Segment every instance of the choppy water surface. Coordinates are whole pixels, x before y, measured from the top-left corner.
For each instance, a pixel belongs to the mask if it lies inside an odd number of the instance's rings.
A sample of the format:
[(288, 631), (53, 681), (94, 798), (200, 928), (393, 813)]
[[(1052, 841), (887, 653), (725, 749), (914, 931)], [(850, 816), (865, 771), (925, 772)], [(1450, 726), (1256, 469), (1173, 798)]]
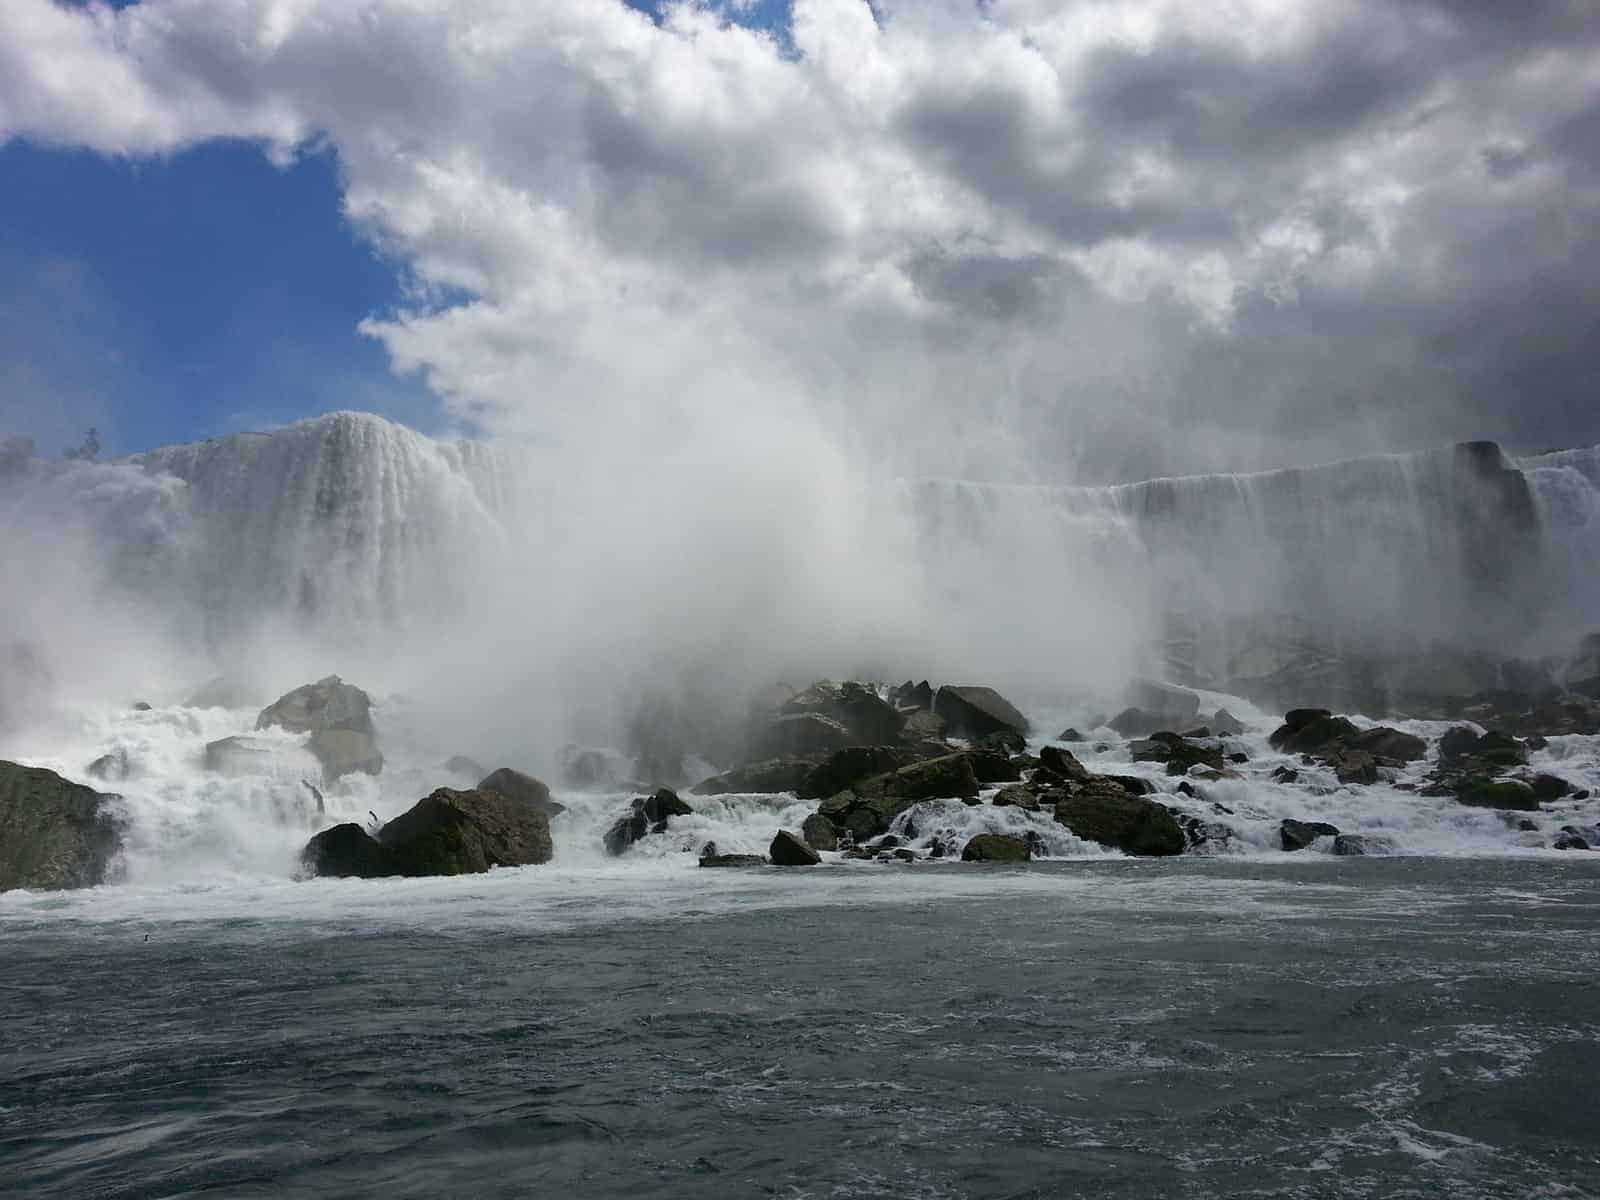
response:
[(469, 879), (240, 884), (7, 898), (0, 910), (0, 1192), (37, 1197), (563, 1195), (857, 1197), (1069, 1196), (1574, 1197), (1600, 1195), (1600, 866), (1587, 856), (1529, 858), (1073, 861), (1013, 869), (946, 867), (638, 873), (531, 868)]

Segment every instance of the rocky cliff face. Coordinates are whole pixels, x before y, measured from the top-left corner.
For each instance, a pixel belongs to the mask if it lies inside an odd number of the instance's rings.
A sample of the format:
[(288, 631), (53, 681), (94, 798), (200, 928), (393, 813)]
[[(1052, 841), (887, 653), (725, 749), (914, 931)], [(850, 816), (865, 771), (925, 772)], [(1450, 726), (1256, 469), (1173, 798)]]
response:
[(51, 771), (0, 761), (0, 890), (19, 888), (41, 890), (86, 887), (106, 882), (119, 844), (121, 824), (115, 797), (69, 781)]

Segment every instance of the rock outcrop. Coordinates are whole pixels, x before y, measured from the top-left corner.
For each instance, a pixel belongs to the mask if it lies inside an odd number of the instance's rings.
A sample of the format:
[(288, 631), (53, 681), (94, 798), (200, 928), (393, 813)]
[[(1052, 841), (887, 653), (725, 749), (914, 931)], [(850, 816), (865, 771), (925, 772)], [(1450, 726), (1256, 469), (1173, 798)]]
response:
[(515, 801), (521, 802), (542, 813), (548, 818), (552, 818), (566, 811), (566, 807), (552, 799), (549, 789), (542, 781), (515, 769), (501, 767), (485, 775), (477, 785), (477, 789), (497, 792)]
[(817, 766), (817, 760), (813, 757), (802, 758), (784, 757), (765, 760), (736, 768), (705, 780), (689, 789), (692, 794), (709, 796), (744, 793), (758, 794), (797, 791)]
[(945, 685), (934, 695), (934, 712), (945, 720), (948, 732), (956, 736), (978, 738), (997, 733), (1008, 733), (1025, 738), (1029, 730), (1029, 723), (1019, 710), (991, 687), (972, 685)]
[(816, 851), (800, 836), (785, 830), (780, 830), (775, 836), (769, 848), (769, 858), (773, 866), (816, 866), (822, 861)]
[(53, 771), (0, 761), (0, 891), (17, 888), (52, 890), (87, 887), (106, 882), (120, 844), (123, 825), (115, 804), (119, 798), (62, 778)]
[(1055, 804), (1055, 820), (1080, 838), (1114, 848), (1135, 856), (1167, 856), (1181, 854), (1187, 845), (1183, 831), (1170, 809), (1155, 802), (1132, 795), (1119, 784), (1097, 776)]
[(532, 806), (494, 791), (438, 789), (382, 828), (377, 839), (388, 853), (400, 874), (411, 876), (453, 875), (482, 872), (496, 866), (509, 867), (549, 862), (553, 851), (547, 815)]
[(371, 701), (365, 692), (333, 675), (289, 692), (260, 712), (256, 724), (258, 731), (276, 726), (295, 733), (311, 733), (308, 747), (322, 765), (325, 780), (332, 781), (350, 773), (380, 774), (384, 760), (378, 748), (371, 718)]

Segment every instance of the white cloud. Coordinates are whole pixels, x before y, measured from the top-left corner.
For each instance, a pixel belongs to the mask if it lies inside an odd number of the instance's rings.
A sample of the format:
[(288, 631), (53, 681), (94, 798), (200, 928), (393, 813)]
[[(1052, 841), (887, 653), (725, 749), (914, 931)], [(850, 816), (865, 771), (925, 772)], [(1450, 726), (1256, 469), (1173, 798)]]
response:
[[(1509, 23), (1493, 6), (1251, 0), (1201, 5), (1163, 0), (1017, 2), (795, 0), (789, 43), (691, 3), (669, 7), (659, 23), (609, 0), (166, 0), (119, 10), (14, 0), (0, 6), (0, 134), (118, 154), (167, 154), (212, 137), (256, 138), (277, 156), (322, 138), (340, 155), (349, 217), (410, 272), (418, 304), (366, 323), (402, 368), (423, 370), (454, 412), (496, 429), (552, 433), (623, 415), (648, 422), (731, 405), (820, 410), (837, 428), (907, 444), (937, 469), (998, 469), (988, 447), (1034, 444), (1059, 466), (1073, 421), (1079, 442), (1138, 430), (1116, 469), (1153, 469), (1230, 456), (1213, 441), (1177, 443), (1194, 389), (1215, 386), (1191, 360), (1243, 359), (1247, 377), (1206, 418), (1237, 430), (1239, 456), (1308, 456), (1375, 429), (1370, 411), (1312, 448), (1293, 407), (1363, 392), (1364, 338), (1391, 380), (1395, 320), (1416, 345), (1412, 382), (1434, 399), (1410, 414), (1376, 404), (1389, 438), (1513, 435), (1529, 421), (1425, 356), (1438, 327), (1439, 280), (1450, 280), (1462, 303), (1488, 303), (1499, 277), (1473, 247), (1537, 221), (1547, 243), (1536, 280), (1593, 267), (1592, 242), (1559, 233), (1600, 205), (1595, 166), (1558, 133), (1594, 110), (1600, 67), (1592, 5), (1549, 2)], [(1339, 374), (1283, 389), (1284, 320), (1298, 337), (1348, 336)], [(994, 437), (973, 432), (1000, 418), (1038, 424)], [(1391, 314), (1380, 334), (1357, 310), (1381, 303)], [(1110, 419), (1106, 408), (1133, 405), (1139, 417)]]

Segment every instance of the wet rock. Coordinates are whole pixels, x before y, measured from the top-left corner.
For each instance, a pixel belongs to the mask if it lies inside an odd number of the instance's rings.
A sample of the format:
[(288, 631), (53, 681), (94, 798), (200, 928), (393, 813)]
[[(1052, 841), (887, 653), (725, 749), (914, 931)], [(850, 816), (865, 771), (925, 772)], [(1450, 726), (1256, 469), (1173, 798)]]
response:
[(908, 863), (915, 862), (918, 857), (914, 850), (907, 848), (898, 848), (892, 851), (892, 855), (896, 861)]
[(832, 821), (818, 813), (813, 813), (806, 818), (801, 827), (801, 837), (814, 851), (835, 851), (838, 847), (838, 831)]
[(110, 782), (120, 781), (128, 777), (130, 768), (126, 750), (118, 746), (115, 750), (94, 760), (87, 766), (87, 772), (90, 776), (99, 780)]
[(390, 877), (399, 874), (399, 867), (387, 849), (358, 824), (344, 823), (320, 832), (311, 838), (301, 854), (302, 869), (309, 875), (320, 877), (352, 877), (364, 879)]
[(1221, 736), (1238, 736), (1246, 733), (1246, 728), (1243, 723), (1233, 716), (1228, 710), (1219, 708), (1207, 722), (1208, 726), (1217, 734)]
[(566, 807), (552, 799), (548, 787), (538, 779), (511, 768), (499, 768), (485, 775), (477, 785), (478, 789), (497, 792), (511, 799), (528, 805), (548, 818), (554, 817), (566, 811)]
[(634, 772), (632, 760), (612, 749), (569, 744), (561, 750), (561, 775), (563, 782), (568, 788), (585, 791), (600, 791), (616, 789), (626, 785)]
[(1031, 790), (1020, 785), (1012, 785), (1000, 789), (991, 802), (996, 807), (1016, 807), (1025, 811), (1035, 812), (1040, 810), (1040, 802)]
[(908, 708), (921, 711), (931, 711), (934, 698), (934, 690), (929, 681), (925, 680), (915, 684), (908, 680), (895, 691), (891, 698), (896, 705), (903, 709)]
[(1086, 739), (1082, 733), (1073, 727), (1069, 727), (1058, 734), (1055, 740), (1059, 742), (1078, 743), (1085, 741)]
[(1539, 827), (1536, 823), (1528, 819), (1524, 818), (1517, 820), (1515, 828), (1521, 832), (1537, 832)]
[(1300, 730), (1316, 721), (1328, 718), (1332, 715), (1330, 710), (1318, 708), (1299, 708), (1286, 711), (1283, 722), (1283, 729), (1292, 734)]
[(1006, 730), (988, 734), (971, 740), (973, 751), (985, 752), (1009, 759), (1013, 755), (1024, 753), (1026, 749), (1026, 740), (1021, 734), (1014, 731)]
[(769, 858), (773, 866), (814, 866), (820, 864), (821, 860), (817, 852), (798, 835), (781, 829), (775, 836), (769, 848)]
[(1333, 846), (1333, 853), (1337, 856), (1365, 856), (1369, 854), (1369, 849), (1367, 843), (1360, 835), (1346, 834), (1340, 834), (1334, 837)]
[(1140, 856), (1167, 856), (1183, 853), (1186, 839), (1172, 812), (1165, 807), (1143, 798), (1132, 796), (1118, 784), (1102, 778), (1094, 778), (1055, 805), (1055, 819), (1078, 837)]
[(153, 711), (152, 705), (147, 702), (141, 701), (135, 701), (131, 707), (132, 711), (137, 712), (148, 712)]
[(1160, 713), (1146, 711), (1135, 707), (1129, 707), (1120, 712), (1105, 724), (1125, 739), (1144, 738), (1155, 732), (1170, 727), (1171, 721)]
[(1192, 724), (1199, 711), (1199, 696), (1191, 690), (1154, 680), (1136, 679), (1129, 685), (1126, 698), (1128, 704), (1147, 713), (1158, 715), (1165, 719), (1171, 728)]
[(1346, 718), (1325, 714), (1317, 715), (1322, 710), (1293, 710), (1288, 716), (1303, 718), (1300, 724), (1291, 724), (1288, 720), (1268, 738), (1274, 748), (1286, 753), (1299, 753), (1314, 754), (1329, 748), (1354, 743), (1361, 731)]
[(1591, 846), (1587, 839), (1576, 828), (1569, 826), (1564, 826), (1552, 844), (1552, 848), (1558, 850), (1590, 850)]
[(822, 799), (849, 788), (857, 782), (898, 769), (915, 761), (915, 754), (903, 748), (879, 745), (851, 747), (834, 752), (812, 769), (795, 789), (800, 799)]
[(707, 796), (744, 793), (759, 794), (798, 791), (818, 765), (816, 758), (800, 758), (787, 757), (765, 760), (736, 768), (705, 780), (689, 789), (691, 794)]
[(893, 704), (880, 697), (875, 690), (859, 682), (818, 681), (783, 704), (780, 711), (783, 716), (819, 716), (835, 722), (847, 732), (847, 745), (881, 745), (894, 742), (900, 735), (906, 717)]
[(670, 789), (662, 788), (650, 797), (633, 797), (628, 811), (610, 826), (603, 839), (607, 853), (613, 856), (621, 855), (633, 844), (649, 834), (665, 832), (670, 817), (690, 815), (694, 810)]
[(935, 741), (944, 737), (946, 729), (945, 719), (930, 710), (920, 710), (909, 714), (901, 732), (902, 741), (914, 744), (926, 741)]
[(1459, 794), (1458, 799), (1463, 805), (1505, 810), (1539, 812), (1539, 801), (1532, 787), (1518, 780), (1499, 780), (1479, 783), (1467, 788)]
[(335, 674), (285, 694), (258, 714), (256, 729), (261, 730), (276, 726), (295, 733), (311, 733), (308, 747), (321, 763), (325, 779), (331, 781), (352, 773), (380, 774), (384, 761), (377, 745), (371, 717), (371, 700), (362, 689), (345, 683)]
[(936, 836), (931, 842), (928, 851), (927, 857), (930, 859), (941, 859), (945, 857), (947, 853), (947, 848), (943, 840)]
[(1372, 754), (1362, 750), (1352, 749), (1338, 749), (1328, 756), (1328, 765), (1332, 767), (1339, 782), (1343, 784), (1375, 784), (1379, 778), (1376, 762)]
[(496, 866), (518, 866), (549, 862), (553, 851), (547, 816), (527, 804), (492, 791), (439, 789), (382, 828), (377, 839), (391, 856), (400, 874), (411, 876), (452, 875), (482, 872)]
[(1019, 781), (1022, 777), (1020, 768), (1012, 762), (1007, 755), (987, 750), (965, 751), (965, 756), (980, 784), (1008, 783)]
[(762, 855), (737, 853), (723, 854), (718, 852), (714, 843), (707, 843), (699, 856), (698, 865), (703, 868), (731, 868), (763, 866), (767, 865), (767, 860)]
[(1280, 826), (1280, 840), (1281, 848), (1286, 851), (1298, 851), (1309, 847), (1320, 837), (1339, 837), (1340, 831), (1336, 826), (1323, 822), (1305, 822), (1292, 819), (1284, 819)]
[(1250, 758), (1248, 754), (1241, 751), (1236, 751), (1226, 755), (1227, 761), (1237, 765), (1241, 765), (1249, 762)]
[(1573, 790), (1571, 785), (1566, 779), (1547, 773), (1539, 773), (1530, 777), (1527, 781), (1539, 802), (1547, 802), (1560, 799)]
[(958, 753), (916, 763), (860, 782), (852, 788), (830, 797), (819, 806), (819, 812), (860, 841), (887, 830), (894, 817), (918, 801), (943, 798), (977, 799), (979, 786), (967, 754)]
[(0, 760), (0, 891), (18, 888), (49, 890), (89, 887), (108, 881), (124, 828), (117, 797), (65, 779), (51, 771)]
[(853, 744), (857, 741), (847, 728), (837, 721), (817, 713), (799, 713), (780, 716), (767, 723), (757, 736), (755, 743), (756, 756), (763, 759), (812, 756), (823, 757)]
[(1424, 758), (1427, 752), (1427, 744), (1424, 738), (1384, 726), (1379, 726), (1359, 733), (1351, 742), (1352, 748), (1371, 754), (1379, 758), (1395, 760), (1402, 763), (1414, 761)]
[(980, 738), (993, 733), (1008, 732), (1025, 737), (1029, 730), (1029, 724), (1024, 716), (1008, 701), (992, 688), (972, 685), (945, 685), (939, 689), (934, 698), (934, 711), (945, 720), (949, 731), (957, 736)]
[(969, 840), (962, 851), (962, 862), (1028, 862), (1032, 856), (1032, 851), (1027, 841), (1019, 837), (997, 834), (979, 834)]
[(1107, 773), (1094, 777), (1114, 783), (1130, 794), (1137, 796), (1146, 796), (1155, 794), (1157, 790), (1153, 783), (1141, 777), (1112, 774)]
[(1038, 756), (1040, 767), (1059, 777), (1076, 782), (1086, 781), (1090, 776), (1089, 772), (1071, 752), (1052, 745), (1046, 745), (1040, 748)]

